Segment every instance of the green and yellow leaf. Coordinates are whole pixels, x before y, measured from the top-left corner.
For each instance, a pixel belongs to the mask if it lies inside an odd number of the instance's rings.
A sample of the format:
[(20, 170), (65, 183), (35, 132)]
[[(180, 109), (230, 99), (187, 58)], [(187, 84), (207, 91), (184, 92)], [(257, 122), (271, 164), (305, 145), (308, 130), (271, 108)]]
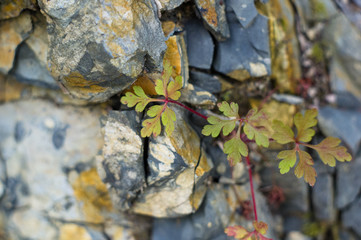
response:
[(242, 156), (247, 156), (248, 154), (248, 148), (246, 144), (238, 137), (240, 136), (235, 136), (235, 137), (228, 141), (224, 143), (224, 153), (228, 154), (227, 158), (231, 165), (235, 165), (237, 163), (241, 161)]
[(170, 108), (166, 108), (162, 114), (161, 116), (162, 124), (164, 125), (166, 134), (169, 136), (171, 135), (174, 130), (174, 123), (176, 120), (176, 116), (175, 112), (171, 109)]
[(320, 144), (314, 145), (307, 145), (310, 147), (316, 150), (324, 164), (334, 167), (336, 164), (336, 160), (340, 161), (341, 162), (347, 161), (351, 161), (352, 157), (351, 154), (348, 153), (346, 148), (338, 145), (341, 143), (341, 140), (337, 138), (332, 137), (328, 137), (319, 143)]
[(141, 136), (144, 137), (148, 137), (152, 135), (156, 137), (157, 136), (160, 134), (161, 130), (161, 116), (163, 112), (165, 109), (163, 105), (154, 105), (148, 109), (147, 114), (151, 118), (144, 120), (142, 124), (143, 128), (141, 130)]
[(270, 130), (269, 132), (270, 127), (268, 122), (268, 118), (267, 114), (263, 111), (259, 111), (256, 109), (251, 109), (248, 113), (246, 117), (246, 122), (244, 126), (244, 132), (250, 140), (256, 139), (255, 140), (256, 144), (260, 146), (267, 147), (269, 146), (269, 140)]
[(225, 101), (221, 102), (223, 103), (218, 104), (218, 107), (221, 112), (223, 112), (224, 115), (231, 118), (239, 118), (239, 113), (238, 115), (239, 107), (237, 103), (231, 102), (231, 104)]
[(265, 235), (266, 234), (268, 229), (268, 225), (265, 223), (261, 221), (257, 222), (258, 221), (254, 221), (253, 224), (254, 227), (256, 232), (257, 232), (262, 235)]
[(210, 117), (208, 117), (207, 120), (210, 124), (211, 125), (205, 125), (202, 130), (202, 134), (206, 136), (212, 135), (213, 138), (217, 137), (220, 133), (223, 128), (222, 134), (225, 136), (229, 135), (234, 129), (236, 125), (236, 121), (238, 120), (223, 120), (217, 117), (213, 116)]
[(285, 125), (280, 121), (276, 120), (274, 120), (272, 126), (274, 132), (272, 138), (277, 142), (281, 144), (286, 144), (291, 142), (295, 142), (294, 138), (294, 134), (291, 128)]
[(280, 173), (283, 174), (289, 172), (290, 168), (294, 167), (295, 164), (297, 159), (296, 152), (296, 150), (294, 149), (292, 150), (285, 150), (280, 152), (277, 156), (280, 159), (282, 159), (279, 164)]
[(300, 150), (299, 152), (298, 150), (299, 157), (299, 161), (295, 169), (295, 173), (296, 177), (300, 178), (304, 176), (304, 180), (311, 186), (314, 186), (316, 179), (317, 174), (314, 168), (312, 167), (314, 163), (311, 156), (307, 152)]
[(172, 81), (168, 84), (167, 89), (168, 97), (174, 100), (178, 100), (181, 95), (180, 91), (178, 91), (182, 88), (183, 84), (182, 78), (181, 76), (177, 76), (174, 81)]
[(237, 239), (241, 239), (247, 236), (249, 233), (244, 227), (240, 226), (230, 226), (225, 229), (225, 234), (226, 232), (227, 236), (233, 237)]
[(309, 142), (315, 134), (315, 131), (311, 128), (315, 126), (317, 124), (317, 120), (316, 118), (318, 113), (316, 109), (310, 109), (312, 110), (307, 110), (303, 116), (301, 113), (297, 113), (294, 118), (294, 122), (297, 129), (297, 141), (304, 142)]
[(137, 112), (141, 112), (144, 111), (145, 108), (148, 103), (152, 101), (152, 99), (148, 97), (140, 86), (135, 86), (133, 87), (134, 93), (130, 92), (127, 92), (121, 99), (121, 103), (125, 104), (129, 107), (133, 107), (136, 105), (135, 109)]

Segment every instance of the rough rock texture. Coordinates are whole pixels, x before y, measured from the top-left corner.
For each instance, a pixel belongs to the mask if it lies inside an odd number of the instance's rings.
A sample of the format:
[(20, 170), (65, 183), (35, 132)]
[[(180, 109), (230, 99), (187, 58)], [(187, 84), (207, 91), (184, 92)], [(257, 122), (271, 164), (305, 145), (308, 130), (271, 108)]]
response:
[(360, 173), (361, 169), (361, 158), (360, 154), (356, 157), (349, 163), (342, 163), (337, 166), (337, 171), (336, 194), (336, 204), (337, 208), (341, 209), (346, 207), (356, 199), (359, 194), (361, 190), (361, 177)]
[(195, 0), (196, 5), (199, 12), (207, 28), (213, 35), (218, 41), (223, 41), (230, 37), (230, 32), (226, 17), (225, 7), (224, 0)]
[(48, 67), (51, 71), (52, 76), (62, 84), (73, 96), (94, 102), (105, 101), (111, 96), (132, 84), (145, 67), (155, 70), (161, 70), (163, 55), (166, 47), (163, 32), (155, 10), (151, 0), (140, 0), (117, 1), (107, 0), (103, 3), (95, 0), (87, 1), (49, 1), (43, 0), (38, 3), (47, 16), (49, 40)]
[(181, 5), (184, 1), (185, 0), (159, 0), (160, 3), (162, 8), (160, 9), (163, 10), (172, 10), (177, 7)]
[(312, 190), (312, 197), (313, 209), (317, 220), (331, 222), (335, 221), (336, 213), (334, 206), (334, 182), (331, 175), (327, 174), (319, 174), (318, 172), (317, 180), (315, 185)]
[(196, 86), (197, 86), (211, 93), (217, 93), (221, 92), (221, 83), (219, 79), (217, 77), (210, 74), (205, 73), (196, 71), (191, 71), (190, 74), (190, 78), (189, 82)]
[(98, 164), (98, 172), (104, 183), (107, 184), (109, 193), (115, 207), (121, 210), (127, 210), (131, 205), (131, 201), (135, 198), (137, 193), (145, 185), (145, 178), (143, 156), (143, 140), (140, 136), (140, 120), (135, 111), (110, 111), (107, 115), (106, 119), (103, 124), (104, 144), (102, 155)]
[(361, 239), (361, 228), (360, 230), (361, 221), (360, 214), (359, 214), (361, 210), (361, 198), (360, 198), (354, 202), (351, 207), (343, 212), (342, 217), (343, 225), (347, 227), (350, 227)]
[(53, 89), (59, 89), (58, 85), (51, 75), (47, 68), (48, 37), (46, 29), (46, 24), (45, 17), (40, 14), (38, 14), (32, 17), (34, 27), (33, 31), (25, 42), (19, 46), (17, 53), (15, 62), (14, 67), (11, 73), (14, 74), (19, 81), (42, 87), (45, 87)]
[[(323, 133), (328, 136), (332, 136), (341, 138), (344, 141), (354, 154), (356, 154), (361, 142), (361, 132), (358, 130), (361, 129), (361, 113), (353, 111), (337, 109), (332, 107), (324, 107), (319, 110), (319, 125)], [(342, 128), (338, 127), (342, 125)]]
[(29, 13), (22, 13), (19, 17), (3, 21), (0, 22), (0, 53), (1, 51), (0, 58), (0, 73), (7, 74), (10, 70), (12, 68), (15, 55), (15, 51), (18, 45), (27, 38), (32, 30), (32, 26), (31, 17)]
[(327, 20), (339, 14), (334, 2), (333, 1), (323, 0), (315, 0), (313, 1), (301, 0), (299, 1), (295, 1), (294, 4), (296, 5), (301, 21), (303, 21), (304, 26), (307, 26), (309, 22), (310, 23), (317, 21)]
[(247, 21), (253, 22), (246, 27), (244, 27), (242, 22), (237, 15), (237, 11), (230, 7), (227, 7), (227, 18), (230, 26), (231, 38), (223, 42), (217, 42), (217, 49), (213, 65), (216, 71), (220, 72), (238, 80), (244, 80), (253, 77), (261, 77), (269, 75), (271, 72), (271, 67), (269, 42), (268, 19), (262, 15), (258, 14)]
[(195, 86), (194, 86), (190, 83), (184, 88), (183, 88), (181, 92), (182, 94), (179, 100), (183, 102), (185, 102), (189, 103), (193, 105), (204, 106), (202, 107), (212, 108), (216, 105), (217, 99), (214, 95), (207, 91), (199, 87)]
[[(132, 209), (135, 213), (159, 217), (171, 217), (182, 216), (194, 212), (200, 205), (206, 190), (205, 186), (202, 184), (213, 166), (212, 162), (208, 159), (201, 147), (199, 138), (193, 129), (180, 117), (175, 121), (175, 130), (171, 136), (160, 136), (150, 139), (149, 146), (147, 164), (148, 168), (147, 175), (147, 182), (148, 186), (136, 201)], [(181, 110), (176, 111), (177, 116), (183, 116)]]
[(20, 12), (26, 9), (36, 10), (36, 0), (2, 0), (0, 3), (0, 20), (16, 17), (20, 14)]

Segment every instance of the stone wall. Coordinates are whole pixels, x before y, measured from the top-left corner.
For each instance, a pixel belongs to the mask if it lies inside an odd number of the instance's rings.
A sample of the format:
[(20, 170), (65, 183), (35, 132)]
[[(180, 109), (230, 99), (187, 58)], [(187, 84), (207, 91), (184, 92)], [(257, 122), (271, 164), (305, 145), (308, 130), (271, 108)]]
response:
[(174, 133), (170, 136), (163, 134), (157, 137), (141, 138), (140, 131), (143, 115), (120, 104), (120, 97), (132, 86), (142, 86), (147, 94), (154, 95), (154, 81), (161, 76), (164, 61), (170, 62), (176, 75), (183, 76), (182, 102), (207, 114), (220, 100), (237, 101), (243, 113), (260, 104), (274, 117), (291, 124), (294, 112), (310, 106), (319, 108), (318, 137), (333, 136), (340, 137), (355, 157), (351, 163), (338, 164), (336, 168), (325, 167), (316, 159), (317, 181), (315, 187), (311, 188), (292, 174), (280, 175), (276, 157), (277, 145), (267, 151), (252, 147), (251, 156), (255, 166), (256, 198), (260, 219), (269, 225), (268, 237), (275, 239), (361, 239), (361, 178), (361, 154), (360, 150), (361, 132), (361, 32), (357, 14), (361, 13), (359, 0), (344, 2), (323, 0), (39, 0), (2, 0), (0, 7), (0, 239), (120, 240), (127, 239), (183, 240), (196, 239), (214, 240), (229, 239), (224, 233), (224, 228), (235, 224), (252, 227), (252, 216), (249, 203), (250, 193), (245, 167), (242, 163), (231, 169), (221, 148), (222, 139), (214, 140), (200, 135), (200, 129), (206, 122), (176, 106), (172, 107), (177, 116)]

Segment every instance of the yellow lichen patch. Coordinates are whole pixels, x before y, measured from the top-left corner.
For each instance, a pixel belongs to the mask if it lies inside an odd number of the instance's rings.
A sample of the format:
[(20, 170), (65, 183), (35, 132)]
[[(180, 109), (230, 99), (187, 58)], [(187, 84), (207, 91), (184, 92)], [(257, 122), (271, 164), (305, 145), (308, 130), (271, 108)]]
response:
[(211, 169), (211, 167), (209, 163), (206, 155), (204, 151), (202, 149), (202, 155), (198, 165), (195, 172), (198, 178), (199, 177), (200, 177), (204, 175), (204, 173), (209, 172)]
[(174, 77), (181, 74), (182, 66), (181, 68), (182, 63), (181, 54), (179, 47), (178, 48), (177, 36), (172, 36), (166, 41), (167, 49), (164, 56), (163, 61), (164, 62), (168, 61), (174, 68), (174, 70), (172, 76)]
[(201, 0), (199, 1), (198, 2), (198, 8), (202, 9), (201, 13), (203, 17), (207, 22), (209, 24), (213, 26), (213, 27), (217, 27), (218, 26), (217, 13), (215, 7), (215, 0)]
[(5, 75), (0, 74), (0, 102), (5, 102), (19, 99), (21, 98), (21, 94), (24, 89), (27, 85), (19, 83), (15, 79), (8, 76), (3, 76)]
[(176, 24), (172, 21), (165, 21), (160, 23), (162, 23), (162, 29), (164, 33), (164, 36), (167, 37), (168, 37), (169, 34), (173, 32), (176, 26)]
[(82, 172), (79, 176), (72, 184), (72, 185), (76, 199), (80, 202), (83, 207), (83, 212), (85, 216), (87, 221), (96, 223), (100, 223), (104, 221), (104, 214), (110, 212), (112, 209), (112, 204), (108, 192), (106, 185), (102, 182), (95, 168), (90, 169), (90, 170)]
[(66, 80), (65, 86), (70, 89), (69, 90), (87, 94), (88, 93), (97, 93), (106, 91), (107, 88), (97, 85), (93, 82), (85, 79), (79, 72), (72, 72), (67, 76), (63, 78)]
[(271, 58), (272, 77), (276, 79), (277, 85), (281, 91), (289, 91), (294, 92), (297, 82), (301, 77), (301, 70), (299, 62), (299, 52), (296, 33), (295, 34), (294, 25), (293, 12), (292, 7), (288, 1), (277, 0), (267, 2), (265, 11), (269, 19), (270, 45), (272, 60)]
[(90, 235), (85, 228), (75, 224), (66, 224), (60, 227), (60, 235), (59, 240), (92, 240), (92, 239)]
[(127, 91), (127, 92), (129, 91), (133, 92), (133, 86), (138, 86), (142, 87), (142, 88), (146, 94), (151, 95), (157, 95), (156, 91), (155, 90), (155, 81), (157, 78), (160, 79), (161, 75), (159, 74), (158, 73), (156, 79), (155, 77), (149, 74), (144, 74), (137, 78), (137, 79), (131, 86)]
[(238, 69), (236, 70), (235, 70), (227, 74), (230, 77), (239, 81), (243, 81), (250, 78), (250, 73), (245, 69)]
[(201, 204), (207, 190), (207, 188), (203, 185), (204, 186), (200, 186), (190, 197), (190, 201), (194, 210), (197, 210)]
[(27, 8), (35, 10), (36, 2), (36, 0), (2, 0), (0, 4), (0, 19), (6, 19), (18, 16), (23, 9)]

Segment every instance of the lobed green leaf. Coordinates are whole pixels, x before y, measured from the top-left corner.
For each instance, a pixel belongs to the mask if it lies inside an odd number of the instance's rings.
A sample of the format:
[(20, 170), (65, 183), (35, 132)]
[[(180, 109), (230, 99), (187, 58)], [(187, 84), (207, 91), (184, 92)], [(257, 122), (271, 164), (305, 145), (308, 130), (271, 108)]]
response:
[(294, 138), (294, 134), (291, 128), (285, 125), (280, 121), (276, 120), (274, 120), (272, 126), (274, 133), (272, 137), (275, 141), (281, 144), (286, 144), (291, 142), (295, 142)]
[(236, 125), (236, 121), (238, 120), (223, 120), (219, 118), (214, 116), (211, 116), (207, 118), (207, 121), (211, 124), (209, 125), (205, 125), (202, 130), (202, 134), (206, 136), (212, 135), (213, 138), (218, 137), (222, 129), (224, 130), (222, 132), (224, 136), (230, 135), (229, 134), (235, 129)]
[(174, 130), (174, 123), (176, 120), (176, 116), (175, 112), (171, 109), (170, 108), (166, 108), (162, 114), (161, 116), (162, 124), (164, 125), (166, 134), (169, 136), (171, 135)]
[(227, 158), (231, 165), (235, 165), (237, 163), (241, 161), (242, 154), (243, 156), (247, 156), (248, 154), (248, 148), (246, 144), (237, 136), (235, 136), (235, 137), (228, 141), (224, 143), (224, 153), (228, 154)]
[(218, 104), (218, 107), (221, 112), (223, 112), (224, 115), (231, 118), (239, 118), (239, 113), (238, 115), (239, 108), (238, 104), (233, 102), (232, 101), (230, 105), (228, 102), (224, 101), (222, 103)]
[(294, 149), (292, 150), (285, 150), (280, 152), (277, 156), (280, 159), (282, 159), (279, 164), (280, 173), (283, 174), (289, 172), (290, 168), (294, 167), (295, 164), (297, 159), (296, 152), (296, 150)]
[(300, 178), (304, 175), (304, 179), (310, 186), (314, 186), (316, 179), (317, 174), (315, 170), (312, 166), (314, 164), (311, 156), (307, 152), (300, 150), (299, 152), (298, 150), (299, 157), (299, 161), (295, 169), (295, 173), (296, 177)]
[(137, 112), (141, 112), (144, 111), (145, 108), (148, 103), (152, 101), (152, 99), (147, 96), (144, 91), (140, 86), (135, 86), (133, 87), (134, 93), (130, 92), (127, 92), (121, 99), (121, 103), (125, 104), (129, 107), (133, 107), (136, 105), (135, 109)]
[(174, 100), (178, 100), (181, 95), (180, 91), (178, 91), (182, 88), (183, 84), (182, 78), (181, 76), (177, 76), (174, 81), (171, 81), (168, 85), (167, 87), (167, 91), (168, 97)]
[(315, 131), (310, 127), (314, 127), (317, 123), (317, 119), (316, 118), (318, 114), (317, 110), (315, 109), (310, 109), (312, 110), (307, 110), (303, 116), (301, 113), (297, 113), (294, 118), (294, 122), (297, 129), (297, 140), (303, 142), (309, 142), (315, 134)]

